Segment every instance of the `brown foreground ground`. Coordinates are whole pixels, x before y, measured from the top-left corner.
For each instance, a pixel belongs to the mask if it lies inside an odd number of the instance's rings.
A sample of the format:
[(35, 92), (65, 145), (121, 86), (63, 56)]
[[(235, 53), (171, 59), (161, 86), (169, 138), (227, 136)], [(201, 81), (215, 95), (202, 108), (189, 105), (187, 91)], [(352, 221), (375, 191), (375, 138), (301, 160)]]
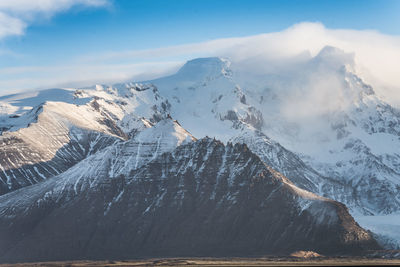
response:
[(400, 266), (400, 259), (381, 259), (353, 258), (328, 258), (324, 257), (308, 259), (284, 258), (271, 257), (271, 258), (197, 258), (182, 258), (160, 259), (133, 260), (125, 261), (75, 261), (53, 262), (28, 263), (10, 264), (0, 264), (1, 267), (9, 266), (18, 267), (43, 267), (52, 266), (85, 267), (108, 266), (178, 266), (232, 266)]

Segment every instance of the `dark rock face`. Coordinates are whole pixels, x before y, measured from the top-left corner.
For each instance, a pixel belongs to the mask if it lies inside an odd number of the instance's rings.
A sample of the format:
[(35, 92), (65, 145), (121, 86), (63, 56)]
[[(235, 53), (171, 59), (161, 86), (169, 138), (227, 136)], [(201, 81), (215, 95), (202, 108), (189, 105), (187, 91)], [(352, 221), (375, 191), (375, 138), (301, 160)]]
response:
[[(323, 254), (354, 254), (379, 248), (374, 239), (354, 221), (344, 205), (315, 195), (294, 186), (289, 180), (266, 165), (244, 145), (224, 145), (218, 141), (206, 138), (177, 148), (172, 153), (165, 153), (126, 176), (108, 177), (83, 191), (73, 191), (74, 185), (68, 185), (68, 177), (58, 176), (39, 184), (16, 191), (0, 197), (0, 258), (1, 262), (82, 259), (100, 259), (171, 256), (247, 256), (269, 254), (287, 254), (300, 250), (311, 250)], [(56, 185), (62, 185), (60, 191)]]

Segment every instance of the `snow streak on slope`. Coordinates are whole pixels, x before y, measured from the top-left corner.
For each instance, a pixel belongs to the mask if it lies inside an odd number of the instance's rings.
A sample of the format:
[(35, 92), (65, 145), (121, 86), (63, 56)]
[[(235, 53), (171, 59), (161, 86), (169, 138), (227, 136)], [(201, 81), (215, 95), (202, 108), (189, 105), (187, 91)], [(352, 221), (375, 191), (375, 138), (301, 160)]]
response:
[(64, 177), (62, 181), (67, 181), (67, 184), (56, 187), (63, 191), (66, 187), (73, 187), (75, 193), (84, 192), (86, 188), (94, 186), (95, 184), (107, 182), (107, 180), (122, 175), (127, 176), (131, 171), (140, 167), (163, 153), (170, 151), (178, 146), (195, 140), (195, 138), (178, 124), (170, 119), (166, 119), (159, 122), (154, 126), (143, 131), (130, 140), (112, 145), (90, 157), (87, 158), (72, 168), (60, 175)]
[[(17, 190), (15, 193), (10, 193), (3, 199), (2, 206), (5, 208), (10, 206), (23, 207), (29, 203), (33, 199), (38, 199), (41, 190), (47, 189), (51, 188), (51, 192), (54, 198), (61, 198), (67, 195), (70, 199), (73, 195), (86, 194), (94, 187), (106, 183), (119, 176), (127, 176), (131, 172), (166, 152), (171, 151), (180, 145), (197, 140), (176, 122), (169, 119), (164, 119), (155, 125), (141, 132), (133, 138), (124, 142), (116, 142), (101, 150), (94, 154), (89, 156), (62, 173), (37, 186), (31, 188), (28, 195), (24, 189)], [(19, 198), (12, 199), (13, 196), (22, 196)]]

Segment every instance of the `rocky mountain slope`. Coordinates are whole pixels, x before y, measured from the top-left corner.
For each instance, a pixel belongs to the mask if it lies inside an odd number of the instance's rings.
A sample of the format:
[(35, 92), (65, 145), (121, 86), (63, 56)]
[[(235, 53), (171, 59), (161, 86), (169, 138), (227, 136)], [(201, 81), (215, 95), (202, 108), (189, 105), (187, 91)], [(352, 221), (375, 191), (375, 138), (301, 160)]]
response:
[[(175, 122), (169, 120), (160, 122), (127, 142), (115, 144), (87, 158), (63, 173), (45, 181), (7, 194), (0, 197), (0, 261), (17, 261), (77, 259), (126, 258), (164, 256), (243, 256), (293, 252), (297, 250), (312, 250), (327, 254), (355, 254), (379, 247), (369, 233), (358, 226), (343, 204), (313, 194), (297, 187), (286, 178), (265, 164), (244, 145), (229, 143), (225, 145), (221, 142), (208, 138), (197, 141)], [(122, 162), (132, 157), (139, 157), (141, 161), (126, 161), (126, 170), (114, 171), (121, 164), (110, 162), (108, 155), (113, 151), (112, 147), (120, 147), (119, 151), (132, 151), (117, 157)], [(108, 162), (100, 173), (96, 167), (88, 170), (89, 162), (96, 162), (101, 158)], [(151, 143), (138, 141), (157, 133), (158, 137)], [(141, 144), (148, 148), (143, 152), (138, 148)], [(96, 171), (95, 175), (85, 176), (92, 171)]]

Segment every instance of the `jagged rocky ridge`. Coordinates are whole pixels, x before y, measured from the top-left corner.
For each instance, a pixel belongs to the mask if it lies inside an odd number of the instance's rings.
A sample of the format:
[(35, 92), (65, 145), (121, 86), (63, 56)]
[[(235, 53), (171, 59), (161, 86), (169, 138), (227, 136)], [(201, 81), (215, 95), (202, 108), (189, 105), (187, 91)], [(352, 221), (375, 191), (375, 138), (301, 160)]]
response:
[[(344, 205), (298, 188), (286, 178), (265, 164), (244, 145), (228, 143), (227, 145), (209, 138), (193, 141), (189, 134), (181, 131), (176, 123), (161, 121), (163, 129), (172, 127), (187, 136), (185, 143), (151, 159), (146, 158), (138, 165), (129, 163), (130, 172), (110, 174), (113, 164), (107, 166), (108, 172), (85, 178), (70, 174), (79, 169), (84, 170), (95, 155), (89, 157), (62, 174), (37, 184), (0, 196), (0, 261), (36, 261), (43, 260), (124, 258), (166, 256), (242, 256), (289, 253), (298, 250), (312, 250), (327, 254), (353, 254), (379, 248), (374, 239), (354, 221)], [(132, 148), (132, 142), (128, 141), (124, 145)], [(178, 131), (172, 131), (166, 141)], [(150, 129), (141, 132), (145, 136)]]

